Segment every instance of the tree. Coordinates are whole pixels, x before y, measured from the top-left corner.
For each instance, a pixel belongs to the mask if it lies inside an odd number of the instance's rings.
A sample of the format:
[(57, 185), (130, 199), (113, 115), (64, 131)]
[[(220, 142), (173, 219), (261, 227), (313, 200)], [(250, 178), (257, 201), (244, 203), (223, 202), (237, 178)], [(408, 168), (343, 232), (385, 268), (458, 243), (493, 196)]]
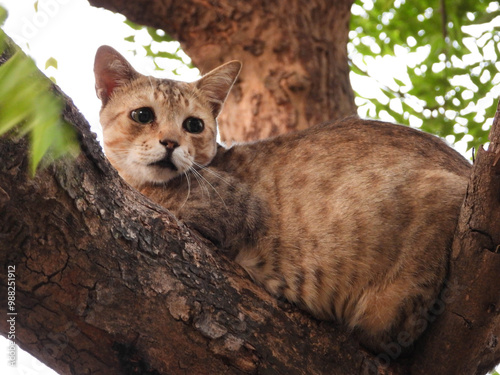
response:
[[(366, 373), (415, 374), (481, 374), (499, 361), (498, 330), (499, 291), (494, 285), (500, 261), (495, 253), (500, 242), (499, 221), (500, 125), (493, 127), (489, 150), (479, 152), (453, 247), (453, 259), (446, 289), (436, 305), (437, 318), (409, 358), (401, 358), (396, 344), (377, 356), (364, 350), (356, 343), (356, 337), (333, 322), (318, 322), (286, 303), (275, 300), (248, 280), (242, 271), (221, 256), (208, 242), (186, 228), (165, 210), (122, 183), (105, 159), (84, 120), (68, 100), (63, 117), (77, 127), (82, 151), (77, 160), (61, 160), (29, 179), (26, 141), (0, 140), (0, 256), (5, 267), (16, 265), (16, 305), (20, 314), (15, 326), (19, 344), (62, 373), (150, 374), (175, 373), (252, 373), (343, 374)], [(346, 43), (349, 2), (328, 3), (323, 1), (291, 2), (283, 6), (262, 2), (229, 4), (183, 1), (126, 2), (114, 0), (106, 7), (126, 13), (132, 20), (163, 28), (181, 41), (196, 65), (206, 71), (228, 57), (244, 56), (247, 69), (225, 109), (226, 115), (221, 122), (224, 130), (244, 123), (245, 132), (225, 130), (225, 139), (252, 138), (286, 130), (270, 126), (261, 132), (255, 128), (258, 124), (287, 124), (287, 128), (302, 128), (320, 120), (344, 116), (354, 109), (346, 58), (338, 43)], [(5, 271), (1, 276), (0, 307), (5, 309), (8, 275)], [(289, 40), (272, 30), (272, 25), (280, 25), (296, 37)], [(333, 24), (337, 37), (319, 34), (325, 24)], [(309, 97), (323, 89), (327, 98), (316, 103)], [(0, 324), (3, 335), (11, 329), (5, 318)], [(237, 36), (235, 23), (249, 35)], [(308, 55), (300, 55), (298, 45), (305, 47)], [(173, 23), (160, 25), (167, 18)]]

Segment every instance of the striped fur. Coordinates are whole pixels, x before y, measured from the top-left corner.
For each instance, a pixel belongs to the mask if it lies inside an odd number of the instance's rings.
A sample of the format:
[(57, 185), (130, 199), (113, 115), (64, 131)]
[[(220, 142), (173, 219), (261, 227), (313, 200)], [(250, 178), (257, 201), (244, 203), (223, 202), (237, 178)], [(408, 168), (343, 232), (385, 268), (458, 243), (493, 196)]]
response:
[[(365, 343), (376, 349), (406, 333), (406, 343), (412, 343), (422, 332), (421, 326), (415, 323), (431, 306), (437, 297), (446, 275), (450, 246), (470, 172), (470, 164), (438, 138), (406, 127), (352, 117), (339, 122), (320, 125), (304, 131), (226, 149), (216, 145), (216, 117), (238, 70), (226, 65), (208, 75), (210, 84), (205, 87), (210, 93), (204, 92), (203, 81), (191, 84), (145, 77), (134, 72), (130, 80), (113, 88), (110, 98), (104, 100), (101, 115), (106, 153), (123, 178), (223, 249), (241, 265), (255, 281), (277, 296), (283, 296), (322, 319), (335, 319), (361, 332)], [(185, 167), (166, 171), (148, 166), (149, 161), (164, 155), (158, 141), (165, 131), (174, 137), (186, 151)], [(154, 107), (158, 115), (157, 123), (138, 127), (129, 118), (130, 110), (146, 106)], [(202, 117), (207, 127), (200, 135), (185, 134), (180, 124), (188, 116)]]

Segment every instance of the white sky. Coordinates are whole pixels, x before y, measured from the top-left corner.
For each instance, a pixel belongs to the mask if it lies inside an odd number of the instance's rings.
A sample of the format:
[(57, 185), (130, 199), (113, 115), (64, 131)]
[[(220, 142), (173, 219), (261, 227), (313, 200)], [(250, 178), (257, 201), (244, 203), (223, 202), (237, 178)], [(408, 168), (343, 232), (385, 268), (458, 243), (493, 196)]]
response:
[[(174, 77), (168, 72), (156, 72), (151, 60), (144, 58), (144, 53), (140, 53), (141, 35), (137, 35), (135, 44), (124, 41), (125, 37), (133, 34), (130, 28), (123, 23), (125, 17), (102, 9), (93, 8), (84, 0), (40, 0), (37, 13), (34, 8), (34, 0), (0, 0), (0, 4), (7, 8), (9, 15), (4, 30), (36, 61), (39, 68), (49, 76), (55, 77), (57, 83), (68, 96), (72, 98), (99, 137), (101, 132), (98, 117), (101, 102), (96, 98), (94, 86), (93, 65), (95, 52), (100, 45), (109, 44), (119, 51), (142, 73), (171, 78)], [(7, 366), (7, 340), (0, 335), (0, 373), (6, 375), (41, 375), (56, 374), (52, 370), (48, 369), (35, 359), (22, 351), (18, 351), (18, 365), (14, 368)], [(374, 59), (370, 68), (389, 72), (405, 81), (406, 68), (404, 64), (415, 59), (415, 56), (406, 54), (402, 51), (398, 59), (391, 57), (387, 59)], [(379, 91), (364, 80), (352, 81), (354, 89), (363, 88), (366, 97), (377, 97)], [(198, 72), (180, 68), (181, 77), (177, 79), (193, 80)], [(45, 62), (52, 57), (58, 61), (58, 69), (51, 68), (45, 70)], [(136, 57), (132, 50), (140, 50)], [(143, 33), (143, 40), (150, 39)], [(144, 44), (151, 43), (147, 40)], [(465, 150), (465, 146), (459, 147)]]

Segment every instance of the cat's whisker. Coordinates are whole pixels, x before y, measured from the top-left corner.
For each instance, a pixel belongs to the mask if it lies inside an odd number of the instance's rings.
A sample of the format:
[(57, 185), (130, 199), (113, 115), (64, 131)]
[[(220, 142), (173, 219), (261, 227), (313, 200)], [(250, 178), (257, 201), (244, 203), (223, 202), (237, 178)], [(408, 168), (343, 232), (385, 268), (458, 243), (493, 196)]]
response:
[(202, 196), (204, 196), (204, 193), (206, 193), (208, 197), (209, 198), (210, 198), (210, 194), (206, 185), (206, 179), (203, 178), (195, 169), (191, 167), (189, 170), (192, 172), (198, 183), (201, 188), (202, 192)]
[(182, 210), (182, 209), (187, 202), (190, 196), (191, 191), (191, 187), (189, 175), (188, 175), (187, 171), (182, 174), (186, 176), (186, 177), (188, 188), (188, 190), (186, 198), (183, 203), (180, 207), (179, 211)]
[(206, 166), (204, 166), (194, 161), (193, 160), (193, 164), (200, 169), (201, 169), (211, 174), (225, 183), (229, 186), (231, 186), (231, 183), (227, 180), (222, 177), (221, 174), (218, 173), (210, 169)]
[(214, 191), (218, 196), (222, 202), (227, 211), (228, 209), (228, 208), (224, 200), (215, 187), (201, 174), (193, 168), (191, 168), (195, 176), (197, 175), (209, 185)]

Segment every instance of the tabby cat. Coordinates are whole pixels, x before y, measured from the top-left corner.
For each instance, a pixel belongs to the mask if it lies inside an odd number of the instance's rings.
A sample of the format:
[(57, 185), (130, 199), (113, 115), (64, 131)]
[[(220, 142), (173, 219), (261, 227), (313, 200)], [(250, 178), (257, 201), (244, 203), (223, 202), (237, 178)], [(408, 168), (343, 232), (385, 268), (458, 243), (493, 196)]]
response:
[(103, 45), (97, 52), (95, 63), (96, 91), (102, 102), (101, 118), (105, 152), (111, 163), (128, 183), (167, 209), (222, 249), (246, 270), (253, 280), (275, 295), (284, 297), (321, 319), (335, 319), (360, 332), (366, 344), (377, 349), (403, 335), (408, 345), (423, 332), (415, 320), (429, 309), (438, 296), (446, 275), (450, 246), (470, 172), (470, 163), (438, 138), (407, 127), (353, 117), (265, 140), (226, 148), (216, 143), (217, 117), (241, 67), (237, 60), (227, 63), (208, 73), (196, 82), (187, 83), (141, 75), (114, 49)]

